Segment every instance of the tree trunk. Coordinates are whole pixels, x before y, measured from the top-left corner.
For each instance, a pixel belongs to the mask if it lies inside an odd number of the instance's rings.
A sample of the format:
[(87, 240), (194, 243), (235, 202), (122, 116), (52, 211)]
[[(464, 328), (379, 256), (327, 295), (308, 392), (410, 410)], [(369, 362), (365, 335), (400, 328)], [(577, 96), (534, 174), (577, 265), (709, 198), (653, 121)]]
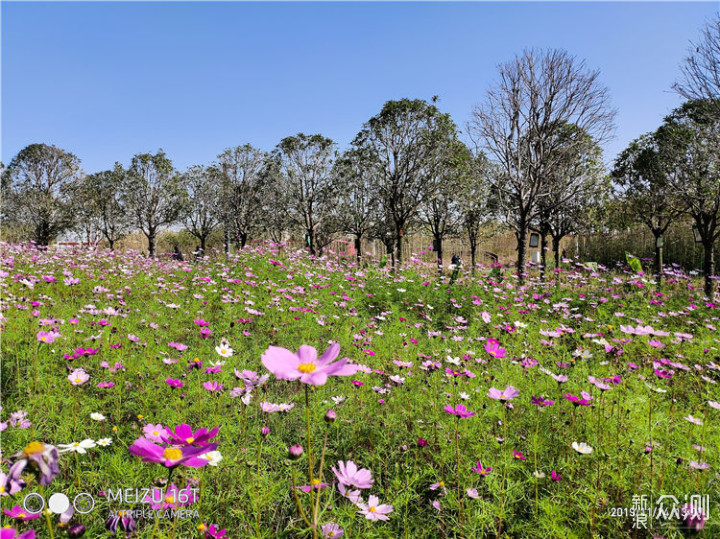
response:
[(517, 249), (518, 253), (517, 258), (516, 268), (520, 285), (524, 284), (525, 276), (526, 250), (528, 227), (524, 224), (516, 231)]
[(443, 243), (442, 237), (436, 237), (435, 240), (436, 248), (437, 262), (437, 266), (438, 274), (441, 275), (443, 271)]
[(224, 250), (227, 256), (228, 253), (229, 255), (230, 247), (230, 237), (229, 228), (226, 226), (224, 229)]
[(663, 264), (662, 259), (662, 248), (658, 246), (658, 238), (663, 234), (653, 232), (654, 237), (655, 241), (655, 273), (657, 277), (657, 284), (659, 289), (661, 287), (662, 279)]
[(470, 249), (471, 253), (471, 262), (472, 268), (471, 270), (474, 275), (475, 272), (476, 258), (477, 238), (473, 237), (474, 236), (469, 236)]
[(714, 258), (714, 241), (707, 241), (703, 243), (704, 251), (704, 262), (703, 266), (704, 278), (704, 292), (712, 302), (714, 287), (712, 277), (715, 269)]
[(403, 231), (401, 228), (396, 235), (396, 242), (395, 249), (396, 253), (394, 258), (393, 265), (397, 264), (397, 269), (399, 270), (402, 264), (402, 257)]
[(354, 239), (354, 247), (356, 251), (356, 257), (358, 266), (360, 266), (362, 261), (361, 250), (361, 235), (357, 235)]
[(108, 239), (109, 247), (111, 251), (114, 251), (114, 248), (115, 240), (111, 239)]
[(200, 245), (203, 252), (203, 253), (205, 252), (207, 236), (203, 235), (200, 239)]
[(540, 243), (540, 254), (541, 252), (540, 261), (541, 266), (540, 270), (540, 274), (541, 282), (545, 282), (546, 274), (546, 265), (547, 259), (546, 254), (548, 242), (547, 241), (547, 235), (541, 232), (540, 235), (541, 240)]
[(155, 248), (156, 236), (155, 231), (150, 231), (148, 235), (147, 234), (148, 244), (148, 255), (151, 259), (155, 258)]
[(241, 233), (239, 234), (240, 240), (240, 249), (242, 250), (246, 246), (248, 238), (248, 234), (246, 233)]
[(560, 241), (560, 237), (553, 236), (552, 241), (552, 246), (554, 254), (555, 269), (560, 269), (560, 253), (559, 249)]

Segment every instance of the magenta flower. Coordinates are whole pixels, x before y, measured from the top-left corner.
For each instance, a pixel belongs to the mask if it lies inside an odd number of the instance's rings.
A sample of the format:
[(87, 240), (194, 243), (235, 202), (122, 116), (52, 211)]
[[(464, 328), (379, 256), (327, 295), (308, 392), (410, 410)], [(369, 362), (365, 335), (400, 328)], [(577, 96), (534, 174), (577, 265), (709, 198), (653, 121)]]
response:
[(163, 447), (154, 443), (146, 438), (138, 438), (128, 449), (133, 454), (141, 457), (143, 462), (154, 463), (160, 463), (167, 467), (175, 467), (181, 465), (196, 468), (203, 467), (210, 463), (207, 459), (199, 458), (199, 456), (217, 449), (217, 444), (213, 443), (200, 447), (185, 446), (181, 447), (167, 446), (169, 447)]
[(24, 521), (27, 521), (39, 518), (41, 517), (41, 513), (39, 512), (35, 514), (29, 513), (20, 506), (16, 504), (11, 510), (5, 509), (3, 511), (8, 517)]
[(205, 539), (227, 539), (226, 530), (225, 528), (221, 529), (212, 524), (205, 530)]
[(113, 387), (114, 387), (115, 383), (113, 382), (101, 382), (97, 384), (97, 387), (103, 389), (109, 389)]
[(299, 380), (303, 383), (317, 386), (325, 384), (329, 376), (347, 376), (355, 374), (358, 369), (358, 365), (348, 364), (348, 358), (344, 358), (336, 362), (332, 363), (338, 356), (340, 348), (338, 343), (333, 343), (322, 355), (318, 360), (316, 348), (306, 345), (301, 345), (296, 355), (285, 348), (270, 346), (261, 357), (261, 361), (266, 368), (280, 380)]
[(703, 512), (701, 508), (691, 503), (683, 505), (681, 509), (681, 513), (685, 526), (693, 530), (698, 531), (702, 530), (704, 528), (707, 517)]
[(178, 379), (174, 379), (168, 378), (167, 380), (166, 378), (166, 383), (172, 388), (180, 388), (184, 386), (184, 382)]
[(309, 492), (313, 489), (319, 490), (326, 487), (330, 485), (329, 483), (321, 483), (319, 479), (315, 478), (310, 485), (301, 486), (295, 487), (299, 490), (303, 492)]
[(332, 468), (333, 473), (335, 474), (341, 484), (350, 487), (356, 487), (360, 489), (366, 489), (371, 487), (374, 481), (370, 470), (366, 469), (358, 469), (357, 465), (352, 461), (348, 461), (345, 463), (339, 460), (338, 465), (339, 470)]
[(203, 383), (203, 387), (208, 391), (212, 393), (215, 393), (222, 392), (224, 388), (222, 384), (220, 384), (216, 381), (211, 381)]
[(527, 457), (524, 456), (522, 452), (515, 450), (513, 450), (513, 458), (517, 459), (518, 460), (527, 460)]
[(560, 482), (562, 478), (562, 476), (554, 470), (552, 470), (551, 473), (551, 479), (556, 482)]
[(164, 435), (161, 433), (164, 442), (175, 445), (185, 446), (188, 445), (195, 445), (206, 446), (208, 441), (216, 436), (220, 430), (218, 426), (208, 432), (204, 427), (193, 432), (192, 428), (187, 423), (176, 426), (174, 430), (167, 429)]
[(552, 400), (547, 400), (542, 397), (531, 396), (531, 403), (539, 407), (550, 406), (552, 405), (556, 402)]
[(36, 534), (34, 530), (28, 530), (18, 535), (18, 531), (10, 527), (4, 527), (0, 529), (0, 539), (36, 539)]
[(492, 471), (492, 467), (483, 468), (481, 461), (477, 461), (477, 462), (476, 466), (471, 470), (482, 476), (487, 476)]
[(574, 406), (590, 406), (592, 403), (593, 397), (589, 394), (583, 391), (581, 393), (581, 397), (569, 394), (565, 394), (564, 397), (568, 400), (573, 403)]
[(471, 417), (476, 415), (476, 413), (468, 411), (466, 407), (462, 404), (458, 404), (455, 408), (449, 405), (444, 406), (444, 410), (448, 413), (454, 415), (460, 418), (466, 418)]
[(519, 396), (520, 392), (512, 386), (508, 386), (503, 390), (499, 390), (494, 387), (489, 389), (488, 396), (493, 399), (504, 401), (507, 401)]
[(490, 355), (496, 358), (500, 359), (505, 358), (507, 354), (506, 349), (502, 348), (498, 340), (491, 338), (487, 340), (485, 347), (485, 351)]

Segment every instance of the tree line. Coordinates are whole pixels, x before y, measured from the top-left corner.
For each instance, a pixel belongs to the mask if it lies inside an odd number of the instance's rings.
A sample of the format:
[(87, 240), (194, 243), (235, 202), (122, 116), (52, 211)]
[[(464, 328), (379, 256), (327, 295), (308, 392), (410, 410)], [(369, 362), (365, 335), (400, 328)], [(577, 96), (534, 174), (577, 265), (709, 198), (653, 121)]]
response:
[(449, 115), (438, 110), (437, 98), (389, 100), (362, 128), (346, 150), (339, 152), (337, 143), (319, 134), (299, 134), (282, 139), (269, 153), (248, 144), (225, 149), (213, 163), (177, 171), (163, 150), (133, 156), (127, 169), (117, 162), (113, 169), (85, 175), (76, 155), (47, 144), (31, 144), (19, 153), (2, 172), (3, 224), (44, 246), (68, 230), (99, 232), (111, 248), (128, 233), (139, 230), (147, 237), (149, 256), (154, 256), (158, 231), (181, 223), (205, 250), (207, 238), (219, 229), (224, 232), (225, 249), (243, 248), (251, 238), (282, 239), (288, 232), (304, 239), (308, 251), (317, 256), (338, 236), (353, 236), (358, 258), (362, 239), (379, 239), (384, 243), (394, 266), (402, 264), (402, 238), (418, 231), (431, 235), (441, 269), (445, 237), (465, 235), (470, 245), (472, 268), (482, 236), (499, 225), (513, 229), (517, 243), (517, 272), (521, 281), (525, 275), (528, 237), (532, 231), (540, 237), (543, 278), (546, 252), (553, 251), (556, 268), (560, 263), (560, 240), (571, 233), (616, 228), (619, 214), (646, 224), (659, 239), (673, 220), (685, 216), (694, 222), (705, 251), (706, 293), (711, 294), (715, 243), (720, 233), (720, 19), (709, 22), (682, 67), (682, 78), (674, 87), (687, 101), (667, 117), (657, 131), (637, 138), (619, 156), (610, 172), (604, 166), (601, 145), (613, 135), (616, 113), (610, 106), (608, 89), (600, 83), (599, 73), (563, 50), (527, 50), (498, 68), (498, 78), (466, 124), (467, 141), (461, 140), (459, 128)]

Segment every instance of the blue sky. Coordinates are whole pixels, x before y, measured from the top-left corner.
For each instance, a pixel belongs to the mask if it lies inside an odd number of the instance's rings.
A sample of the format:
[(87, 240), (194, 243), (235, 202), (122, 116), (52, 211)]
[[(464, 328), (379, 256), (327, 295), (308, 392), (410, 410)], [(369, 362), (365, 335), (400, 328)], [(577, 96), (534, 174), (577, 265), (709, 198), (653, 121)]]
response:
[(720, 6), (719, 2), (691, 3), (321, 3), (26, 3), (2, 1), (2, 161), (7, 164), (23, 146), (36, 142), (55, 144), (78, 155), (87, 173), (110, 168), (116, 160), (127, 165), (133, 154), (163, 148), (179, 169), (212, 162), (223, 149), (248, 142), (268, 151), (282, 138), (299, 132), (324, 134), (346, 147), (367, 119), (379, 112), (385, 101), (404, 97), (428, 99), (439, 94), (439, 107), (450, 114), (462, 130), (497, 74), (496, 66), (528, 47), (562, 47), (601, 72), (601, 81), (609, 88), (613, 105), (619, 112), (617, 138), (604, 147), (609, 161), (634, 137), (656, 128), (663, 117), (681, 101), (670, 89), (691, 40), (697, 39), (700, 27)]

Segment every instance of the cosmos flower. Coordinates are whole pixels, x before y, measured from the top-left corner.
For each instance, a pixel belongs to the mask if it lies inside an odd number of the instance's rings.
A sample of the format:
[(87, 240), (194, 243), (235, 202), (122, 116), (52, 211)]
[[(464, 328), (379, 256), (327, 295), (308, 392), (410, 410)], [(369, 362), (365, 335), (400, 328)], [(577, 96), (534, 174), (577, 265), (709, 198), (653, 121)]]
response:
[(393, 506), (385, 504), (379, 504), (378, 496), (370, 495), (367, 504), (362, 503), (358, 503), (357, 506), (360, 510), (357, 512), (364, 516), (368, 520), (373, 521), (382, 520), (386, 521), (390, 519), (387, 515), (393, 511)]
[(81, 454), (85, 454), (87, 449), (90, 449), (96, 447), (96, 442), (91, 439), (85, 439), (80, 442), (76, 442), (69, 444), (58, 444), (59, 449), (60, 447), (59, 453), (70, 452), (75, 452)]
[(576, 451), (581, 454), (587, 455), (591, 454), (595, 450), (585, 442), (577, 443), (579, 442), (573, 442), (572, 444), (572, 448)]
[[(219, 426), (209, 431), (204, 428), (199, 429), (193, 432), (192, 428), (187, 424), (181, 424), (172, 429), (166, 429), (165, 434), (161, 434), (161, 437), (165, 443), (181, 446), (198, 445), (203, 446), (207, 445), (208, 441), (216, 436), (219, 431)], [(213, 446), (218, 444), (209, 444)]]
[(494, 358), (501, 359), (506, 357), (507, 353), (506, 349), (502, 348), (498, 340), (491, 338), (487, 340), (485, 347), (485, 351)]
[(503, 390), (499, 390), (493, 387), (489, 388), (488, 396), (492, 399), (506, 401), (513, 399), (519, 395), (521, 392), (512, 386), (508, 386)]
[(489, 475), (493, 468), (491, 467), (484, 468), (481, 462), (482, 461), (477, 461), (476, 467), (472, 468), (472, 471), (477, 473), (482, 476), (486, 476)]
[(81, 385), (87, 382), (90, 378), (88, 374), (82, 369), (75, 369), (67, 377), (70, 381), (72, 385)]
[(683, 418), (684, 419), (696, 425), (703, 425), (703, 421), (701, 419), (693, 417), (692, 415), (689, 415)]
[(146, 438), (138, 438), (128, 449), (133, 454), (141, 457), (143, 462), (152, 463), (160, 463), (167, 467), (185, 466), (197, 468), (206, 466), (210, 461), (198, 457), (204, 454), (217, 449), (217, 444), (213, 443), (200, 447), (189, 446), (177, 447), (171, 446), (163, 447), (154, 443)]
[(352, 461), (343, 462), (339, 460), (338, 465), (339, 470), (333, 467), (332, 470), (340, 483), (345, 486), (350, 487), (355, 487), (361, 489), (366, 489), (371, 487), (374, 481), (370, 470), (366, 469), (358, 469), (357, 465)]
[(472, 488), (468, 488), (466, 491), (467, 496), (472, 499), (477, 499), (479, 498), (479, 494), (477, 489)]
[(477, 413), (469, 411), (463, 404), (459, 404), (454, 408), (449, 405), (444, 406), (444, 410), (448, 413), (454, 415), (460, 418), (466, 418), (473, 417)]
[(28, 530), (18, 535), (18, 531), (8, 525), (8, 526), (0, 529), (0, 539), (36, 539), (36, 534), (34, 530)]
[(5, 509), (3, 511), (8, 517), (23, 521), (28, 521), (42, 517), (40, 512), (34, 514), (26, 511), (19, 505), (15, 505), (11, 510)]
[(62, 335), (58, 332), (52, 331), (49, 332), (41, 331), (37, 333), (37, 340), (44, 343), (48, 344), (52, 343)]
[(59, 473), (59, 452), (55, 446), (33, 441), (28, 444), (24, 450), (12, 456), (13, 463), (8, 472), (8, 481), (12, 481), (21, 482), (20, 477), (24, 470), (35, 472), (41, 485), (49, 485), (52, 481)]
[(338, 343), (333, 343), (322, 355), (318, 360), (316, 348), (306, 345), (301, 345), (296, 355), (284, 348), (271, 346), (263, 354), (261, 360), (264, 366), (280, 380), (299, 380), (303, 383), (317, 386), (325, 384), (329, 376), (347, 376), (355, 374), (358, 369), (358, 365), (348, 364), (348, 358), (344, 358), (336, 362), (332, 363), (338, 356), (340, 348)]
[(334, 523), (328, 523), (321, 526), (321, 531), (324, 539), (338, 539), (344, 535), (344, 530), (338, 525)]

